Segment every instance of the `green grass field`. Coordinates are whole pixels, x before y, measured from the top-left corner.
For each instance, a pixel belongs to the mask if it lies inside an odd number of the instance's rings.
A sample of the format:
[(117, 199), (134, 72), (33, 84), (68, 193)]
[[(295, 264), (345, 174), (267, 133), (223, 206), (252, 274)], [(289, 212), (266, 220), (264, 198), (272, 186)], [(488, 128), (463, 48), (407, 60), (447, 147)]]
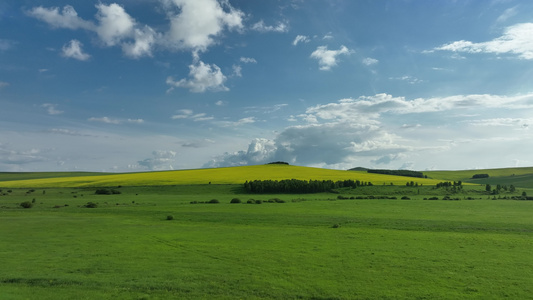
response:
[[(422, 199), (432, 196), (442, 197), (450, 193), (427, 184), (422, 187), (407, 187), (405, 176), (395, 186), (385, 185), (339, 190), (339, 194), (329, 193), (294, 195), (245, 195), (241, 184), (193, 184), (137, 186), (124, 180), (117, 195), (95, 195), (95, 184), (81, 184), (77, 187), (28, 188), (2, 187), (0, 194), (0, 262), (0, 299), (503, 299), (529, 299), (533, 293), (533, 258), (530, 253), (533, 246), (533, 201), (503, 200), (532, 190), (520, 188), (513, 194), (487, 195), (483, 186), (471, 185), (454, 195), (459, 201), (431, 201)], [(395, 196), (397, 200), (337, 200), (339, 196)], [(34, 200), (34, 207), (26, 209), (19, 207), (21, 202)], [(262, 204), (245, 204), (250, 198), (262, 200)], [(207, 201), (218, 199), (218, 204), (190, 203)], [(231, 198), (239, 198), (244, 203), (230, 204)], [(96, 208), (83, 207), (89, 202), (98, 203)], [(280, 198), (285, 203), (269, 203), (274, 198)], [(403, 196), (409, 196), (410, 200), (398, 200)]]

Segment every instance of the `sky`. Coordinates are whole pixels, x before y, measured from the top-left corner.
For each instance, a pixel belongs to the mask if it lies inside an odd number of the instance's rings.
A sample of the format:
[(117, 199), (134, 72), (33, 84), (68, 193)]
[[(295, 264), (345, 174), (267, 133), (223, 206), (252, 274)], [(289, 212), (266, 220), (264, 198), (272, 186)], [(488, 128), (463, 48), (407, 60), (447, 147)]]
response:
[(444, 0), (438, 1), (416, 0), (261, 0), (129, 0), (125, 1), (29, 0), (5, 0), (0, 3), (0, 172), (62, 171), (132, 172), (239, 166), (284, 161), (295, 165), (337, 169), (360, 167), (383, 169), (450, 170), (533, 166), (533, 137), (530, 126), (533, 122), (533, 2), (526, 0)]

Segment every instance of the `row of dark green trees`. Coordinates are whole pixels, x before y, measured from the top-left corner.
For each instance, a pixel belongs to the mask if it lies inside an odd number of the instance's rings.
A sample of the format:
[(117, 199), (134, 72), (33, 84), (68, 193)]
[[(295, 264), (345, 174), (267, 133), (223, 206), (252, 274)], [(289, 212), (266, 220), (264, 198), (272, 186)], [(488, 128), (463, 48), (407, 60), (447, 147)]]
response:
[(244, 186), (245, 190), (250, 193), (295, 193), (299, 194), (308, 193), (312, 193), (329, 192), (335, 189), (347, 187), (355, 188), (359, 186), (372, 186), (372, 182), (365, 182), (357, 180), (345, 180), (341, 181), (323, 180), (308, 180), (310, 181), (303, 180), (291, 179), (289, 180), (263, 180), (245, 181)]

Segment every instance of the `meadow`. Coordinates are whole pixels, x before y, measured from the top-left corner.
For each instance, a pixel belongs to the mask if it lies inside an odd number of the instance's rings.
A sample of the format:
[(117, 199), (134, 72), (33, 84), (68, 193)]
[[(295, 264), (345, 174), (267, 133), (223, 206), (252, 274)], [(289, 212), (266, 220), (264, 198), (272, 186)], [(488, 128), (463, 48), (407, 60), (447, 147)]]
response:
[[(405, 187), (406, 178), (395, 178), (399, 184), (342, 189), (334, 193), (306, 194), (246, 194), (241, 184), (221, 184), (127, 185), (128, 181), (114, 187), (121, 194), (97, 195), (94, 186), (31, 188), (8, 187), (5, 181), (0, 183), (0, 229), (1, 251), (0, 294), (2, 299), (502, 299), (528, 299), (533, 293), (533, 257), (529, 254), (533, 243), (533, 201), (507, 200), (508, 196), (529, 192), (528, 188), (520, 188), (513, 194), (487, 195), (482, 186), (470, 185), (455, 195), (456, 201), (422, 200), (431, 196), (441, 199), (449, 192), (429, 186)], [(33, 202), (33, 208), (23, 209), (19, 204), (26, 201)], [(370, 196), (383, 199), (355, 199), (356, 196)], [(98, 204), (96, 208), (86, 208), (88, 203)], [(241, 203), (229, 203), (235, 198), (241, 199)], [(202, 203), (217, 199), (219, 203)], [(392, 181), (389, 176), (383, 183)], [(252, 198), (254, 204), (246, 204)]]

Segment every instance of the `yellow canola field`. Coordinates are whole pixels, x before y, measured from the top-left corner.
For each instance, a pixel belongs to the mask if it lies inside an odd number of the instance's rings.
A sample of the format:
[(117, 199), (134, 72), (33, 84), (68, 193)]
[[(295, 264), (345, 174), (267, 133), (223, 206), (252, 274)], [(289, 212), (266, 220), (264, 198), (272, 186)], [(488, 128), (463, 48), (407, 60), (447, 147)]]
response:
[(101, 187), (124, 186), (147, 186), (172, 185), (219, 184), (242, 184), (246, 181), (257, 180), (279, 180), (288, 179), (311, 180), (330, 180), (334, 181), (350, 179), (371, 182), (375, 185), (389, 184), (404, 185), (411, 181), (426, 185), (434, 185), (442, 180), (406, 177), (376, 174), (367, 173), (362, 171), (348, 171), (274, 164), (265, 165), (204, 169), (134, 173), (127, 173), (93, 176), (66, 177), (8, 181), (0, 181), (0, 187), (22, 188), (67, 187)]

